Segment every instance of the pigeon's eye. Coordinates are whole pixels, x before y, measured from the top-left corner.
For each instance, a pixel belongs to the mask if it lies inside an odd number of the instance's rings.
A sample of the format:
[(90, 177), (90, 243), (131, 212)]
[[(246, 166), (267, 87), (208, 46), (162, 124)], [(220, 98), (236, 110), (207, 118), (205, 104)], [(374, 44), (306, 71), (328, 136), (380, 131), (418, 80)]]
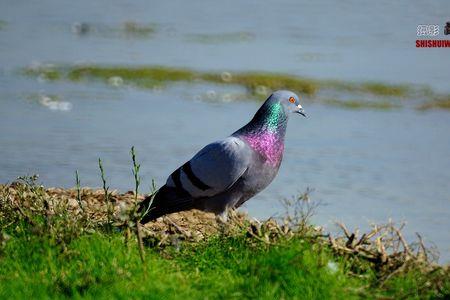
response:
[(289, 100), (291, 103), (295, 103), (295, 98), (294, 97), (290, 97)]

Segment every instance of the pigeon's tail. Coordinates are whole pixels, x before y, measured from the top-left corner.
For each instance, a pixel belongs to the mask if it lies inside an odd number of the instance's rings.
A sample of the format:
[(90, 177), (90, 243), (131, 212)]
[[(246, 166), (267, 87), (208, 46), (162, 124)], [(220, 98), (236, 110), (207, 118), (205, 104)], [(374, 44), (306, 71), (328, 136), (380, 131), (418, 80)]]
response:
[(144, 224), (156, 219), (159, 217), (170, 213), (187, 210), (194, 208), (193, 199), (188, 195), (182, 195), (174, 188), (164, 185), (159, 189), (153, 197), (149, 196), (142, 201), (139, 206), (138, 213), (145, 214), (142, 218), (140, 222)]

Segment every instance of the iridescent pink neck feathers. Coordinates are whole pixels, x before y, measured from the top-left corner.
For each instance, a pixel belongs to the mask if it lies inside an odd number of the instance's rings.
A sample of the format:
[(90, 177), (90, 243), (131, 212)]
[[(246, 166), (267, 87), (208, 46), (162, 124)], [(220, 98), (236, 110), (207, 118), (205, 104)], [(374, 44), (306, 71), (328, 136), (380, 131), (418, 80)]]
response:
[(266, 102), (255, 115), (253, 119), (249, 123), (236, 133), (238, 135), (249, 144), (251, 148), (257, 152), (265, 159), (266, 163), (272, 166), (279, 166), (282, 159), (284, 148), (284, 138), (288, 119), (281, 103), (266, 101)]
[(265, 132), (260, 132), (255, 134), (251, 134), (243, 135), (241, 138), (245, 140), (250, 146), (254, 150), (258, 153), (265, 158), (266, 162), (272, 166), (279, 166), (281, 162), (283, 154), (284, 148), (284, 140), (279, 137), (277, 133), (267, 131)]

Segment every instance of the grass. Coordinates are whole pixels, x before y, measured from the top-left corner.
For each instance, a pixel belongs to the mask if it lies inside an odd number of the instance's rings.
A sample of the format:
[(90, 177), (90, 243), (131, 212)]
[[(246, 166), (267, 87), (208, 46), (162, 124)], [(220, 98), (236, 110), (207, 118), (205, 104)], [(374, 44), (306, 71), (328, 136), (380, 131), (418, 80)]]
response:
[[(107, 213), (106, 214), (107, 220), (106, 225), (109, 231), (111, 231), (112, 213), (113, 208), (111, 203), (110, 196), (109, 187), (106, 182), (106, 178), (103, 165), (101, 160), (99, 157), (98, 162), (98, 164), (100, 172), (102, 183), (104, 194), (104, 201), (106, 205), (106, 209)], [(79, 178), (77, 178), (77, 186), (78, 184)], [(82, 209), (82, 206), (79, 207)], [(77, 194), (78, 196), (78, 192), (77, 190)]]
[[(210, 214), (193, 211), (172, 214), (143, 226), (139, 225), (136, 204), (145, 197), (137, 194), (141, 182), (135, 148), (131, 147), (132, 171), (135, 182), (134, 191), (122, 195), (108, 189), (104, 166), (99, 159), (100, 177), (104, 188), (97, 190), (82, 188), (78, 172), (75, 172), (75, 188), (70, 190), (45, 188), (37, 183), (37, 176), (23, 177), (8, 185), (0, 185), (0, 299), (130, 298), (137, 299), (376, 299), (448, 299), (450, 295), (450, 268), (435, 264), (433, 252), (425, 247), (420, 236), (417, 244), (406, 244), (399, 229), (392, 224), (377, 225), (371, 231), (360, 236), (357, 231), (351, 233), (341, 224), (345, 237), (334, 237), (311, 225), (308, 221), (318, 206), (310, 201), (309, 190), (297, 197), (283, 201), (287, 214), (281, 223), (271, 219), (262, 222), (251, 220), (245, 215), (230, 212), (228, 221), (224, 223)], [(151, 190), (153, 194), (155, 186), (153, 182)]]
[[(203, 299), (354, 299), (376, 298), (393, 299), (406, 295), (410, 299), (428, 299), (449, 296), (449, 282), (445, 282), (444, 293), (438, 293), (432, 287), (422, 289), (423, 275), (413, 272), (397, 277), (382, 289), (371, 287), (377, 280), (374, 272), (370, 271), (356, 276), (348, 276), (349, 263), (342, 258), (335, 257), (331, 250), (301, 238), (279, 241), (272, 246), (249, 238), (243, 233), (230, 236), (220, 235), (196, 244), (187, 243), (164, 249), (146, 248), (146, 261), (141, 261), (137, 247), (128, 247), (120, 233), (107, 234), (99, 232), (83, 235), (63, 246), (47, 235), (36, 235), (30, 227), (22, 224), (8, 231), (9, 240), (2, 249), (0, 260), (0, 298), (7, 299), (31, 298), (35, 299), (92, 298), (98, 298)], [(434, 279), (429, 275), (428, 280)]]
[(347, 278), (342, 270), (330, 271), (326, 264), (331, 255), (312, 248), (310, 244), (294, 241), (274, 247), (259, 247), (249, 244), (245, 237), (218, 237), (196, 246), (185, 245), (178, 251), (167, 251), (164, 255), (152, 249), (146, 251), (146, 261), (142, 264), (137, 250), (126, 248), (119, 233), (108, 236), (96, 233), (84, 236), (70, 243), (64, 250), (45, 238), (28, 235), (24, 232), (11, 240), (3, 250), (3, 256), (0, 262), (0, 297), (6, 299), (17, 298), (62, 298), (73, 297), (100, 298), (118, 298), (185, 299), (236, 299), (240, 298), (255, 299), (293, 298), (300, 297), (309, 299), (354, 298), (357, 293), (350, 288), (358, 287), (356, 280)]
[[(374, 298), (443, 299), (450, 296), (450, 268), (431, 264), (428, 259), (429, 253), (421, 244), (416, 255), (411, 244), (399, 249), (399, 239), (393, 239), (387, 231), (395, 231), (395, 227), (385, 227), (386, 231), (376, 231), (359, 236), (344, 229), (347, 239), (328, 237), (308, 223), (312, 208), (308, 192), (284, 203), (288, 209), (294, 203), (294, 210), (281, 226), (274, 221), (254, 222), (241, 215), (231, 214), (228, 224), (218, 223), (213, 231), (199, 239), (194, 238), (195, 227), (202, 229), (212, 225), (204, 215), (186, 213), (184, 220), (172, 215), (146, 227), (144, 255), (140, 251), (139, 243), (130, 243), (127, 231), (131, 218), (122, 218), (120, 209), (125, 203), (135, 208), (139, 183), (139, 168), (133, 147), (132, 155), (135, 192), (118, 195), (109, 191), (108, 202), (104, 198), (104, 190), (93, 191), (79, 187), (80, 181), (77, 175), (77, 187), (72, 190), (46, 189), (37, 183), (37, 177), (23, 177), (11, 184), (0, 186), (0, 298), (9, 299), (119, 298), (184, 299), (358, 299)], [(115, 204), (115, 213), (111, 221), (107, 208), (110, 202)], [(201, 215), (199, 224), (193, 219)], [(112, 230), (105, 225), (114, 224)], [(397, 250), (391, 251), (391, 243)]]

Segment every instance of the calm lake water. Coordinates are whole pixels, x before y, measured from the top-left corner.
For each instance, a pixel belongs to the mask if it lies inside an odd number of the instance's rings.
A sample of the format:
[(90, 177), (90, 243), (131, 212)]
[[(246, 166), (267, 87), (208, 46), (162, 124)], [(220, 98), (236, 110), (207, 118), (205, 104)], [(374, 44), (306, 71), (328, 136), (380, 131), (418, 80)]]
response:
[[(199, 84), (179, 84), (160, 91), (147, 91), (126, 87), (116, 88), (98, 83), (82, 84), (51, 82), (23, 77), (18, 70), (31, 64), (44, 63), (73, 64), (81, 63), (177, 66), (202, 70), (231, 71), (265, 70), (313, 77), (358, 81), (373, 80), (391, 83), (427, 84), (437, 91), (450, 92), (450, 62), (447, 49), (414, 49), (417, 24), (443, 24), (450, 18), (445, 13), (446, 1), (423, 2), (419, 1), (378, 2), (341, 1), (337, 4), (333, 1), (270, 1), (261, 6), (259, 1), (220, 2), (208, 6), (198, 1), (149, 4), (145, 1), (118, 2), (114, 1), (79, 1), (64, 3), (59, 1), (11, 2), (2, 1), (0, 7), (0, 81), (0, 183), (8, 182), (21, 175), (38, 173), (45, 186), (74, 186), (74, 171), (79, 170), (83, 186), (100, 186), (97, 158), (102, 158), (111, 188), (127, 191), (133, 187), (129, 149), (134, 144), (141, 164), (144, 191), (148, 191), (152, 177), (160, 186), (168, 174), (208, 143), (227, 136), (250, 119), (260, 104), (252, 101), (208, 101), (244, 91), (238, 88)], [(312, 199), (322, 203), (313, 222), (334, 230), (334, 221), (342, 221), (350, 227), (367, 228), (368, 222), (407, 221), (406, 233), (411, 239), (417, 231), (440, 248), (442, 262), (450, 261), (450, 113), (445, 111), (421, 112), (407, 108), (389, 111), (349, 110), (308, 103), (304, 107), (310, 118), (292, 117), (288, 129), (285, 157), (280, 173), (271, 186), (244, 206), (252, 215), (261, 218), (284, 213), (279, 199), (295, 195), (313, 187)], [(132, 34), (124, 30), (124, 21), (152, 25), (154, 33)], [(85, 33), (80, 33), (79, 23), (89, 24)]]

